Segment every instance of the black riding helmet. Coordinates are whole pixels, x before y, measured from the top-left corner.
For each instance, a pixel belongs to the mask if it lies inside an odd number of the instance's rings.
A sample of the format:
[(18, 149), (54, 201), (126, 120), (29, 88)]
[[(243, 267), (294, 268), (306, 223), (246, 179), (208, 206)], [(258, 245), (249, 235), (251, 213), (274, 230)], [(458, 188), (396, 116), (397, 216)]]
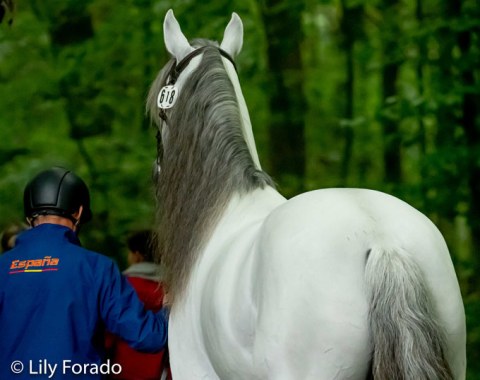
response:
[(92, 215), (90, 207), (90, 200), (89, 191), (84, 181), (71, 171), (60, 167), (54, 167), (40, 173), (29, 182), (26, 187), (24, 193), (24, 211), (26, 217), (35, 217), (41, 215), (56, 215), (64, 217), (76, 222), (72, 215), (78, 210), (80, 206), (83, 206), (83, 211), (80, 219), (80, 223), (86, 223), (91, 219)]

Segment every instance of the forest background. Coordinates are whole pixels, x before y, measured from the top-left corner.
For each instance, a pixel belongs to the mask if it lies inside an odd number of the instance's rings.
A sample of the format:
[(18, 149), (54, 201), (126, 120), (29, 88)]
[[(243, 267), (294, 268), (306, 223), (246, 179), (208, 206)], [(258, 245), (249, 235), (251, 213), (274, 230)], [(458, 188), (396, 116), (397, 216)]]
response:
[[(125, 267), (125, 236), (132, 230), (153, 226), (155, 198), (150, 175), (156, 154), (155, 131), (144, 115), (145, 97), (152, 79), (169, 58), (163, 44), (162, 22), (167, 9), (173, 8), (186, 36), (220, 40), (233, 10), (241, 16), (245, 27), (244, 48), (237, 60), (239, 75), (250, 112), (262, 165), (273, 177), (282, 193), (290, 197), (307, 190), (330, 187), (364, 187), (386, 191), (412, 204), (431, 218), (446, 237), (460, 282), (466, 309), (468, 329), (468, 379), (480, 379), (480, 117), (480, 3), (476, 0), (231, 0), (202, 1), (186, 0), (126, 0), (118, 3), (110, 0), (17, 0), (14, 14), (7, 12), (0, 29), (0, 229), (23, 219), (22, 196), (24, 185), (34, 174), (54, 164), (74, 169), (91, 187), (94, 220), (81, 231), (82, 245), (113, 257)], [(3, 6), (12, 1), (1, 0)]]

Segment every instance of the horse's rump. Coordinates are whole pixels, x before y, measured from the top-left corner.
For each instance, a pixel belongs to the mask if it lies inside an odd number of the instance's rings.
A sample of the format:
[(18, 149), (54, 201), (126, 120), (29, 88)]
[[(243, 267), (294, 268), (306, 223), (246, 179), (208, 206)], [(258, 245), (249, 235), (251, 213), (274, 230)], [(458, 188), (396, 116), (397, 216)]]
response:
[[(259, 246), (256, 283), (263, 288), (258, 290), (258, 325), (255, 350), (257, 365), (279, 373), (271, 378), (321, 378), (364, 379), (369, 370), (370, 357), (375, 348), (372, 344), (369, 316), (370, 303), (368, 285), (365, 281), (365, 270), (372, 249), (398, 247), (408, 250), (416, 267), (421, 267), (422, 276), (408, 286), (428, 289), (433, 315), (437, 315), (440, 331), (446, 330), (450, 333), (463, 328), (463, 309), (456, 279), (444, 241), (434, 225), (423, 215), (405, 203), (391, 196), (374, 191), (355, 189), (329, 189), (302, 194), (274, 210), (263, 226)], [(447, 295), (452, 303), (444, 306), (441, 301)], [(368, 273), (381, 279), (385, 273)], [(459, 339), (455, 336), (447, 343), (452, 344)], [(449, 351), (450, 358), (456, 355)]]

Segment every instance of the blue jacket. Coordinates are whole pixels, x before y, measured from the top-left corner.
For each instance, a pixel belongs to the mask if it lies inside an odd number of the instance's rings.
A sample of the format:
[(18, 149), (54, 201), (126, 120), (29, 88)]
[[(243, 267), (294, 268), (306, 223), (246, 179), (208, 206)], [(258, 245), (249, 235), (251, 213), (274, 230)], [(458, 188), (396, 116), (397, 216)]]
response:
[(82, 248), (75, 233), (68, 228), (53, 224), (43, 224), (22, 233), (17, 239), (16, 247), (0, 256), (0, 379), (99, 379), (108, 371), (119, 371), (112, 363), (102, 366), (104, 334), (106, 329), (121, 337), (137, 350), (157, 351), (166, 346), (168, 319), (168, 313), (163, 309), (156, 314), (145, 310), (133, 289), (121, 274), (113, 261), (107, 257)]

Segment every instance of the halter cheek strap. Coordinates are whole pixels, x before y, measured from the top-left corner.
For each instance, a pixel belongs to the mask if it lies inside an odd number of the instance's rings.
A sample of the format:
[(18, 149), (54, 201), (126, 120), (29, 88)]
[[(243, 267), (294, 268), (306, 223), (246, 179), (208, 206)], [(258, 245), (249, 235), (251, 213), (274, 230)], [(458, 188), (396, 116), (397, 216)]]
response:
[[(179, 76), (182, 72), (189, 64), (192, 59), (200, 54), (210, 46), (203, 46), (196, 49), (183, 58), (179, 63), (174, 65), (168, 74), (166, 84), (161, 90), (157, 99), (157, 104), (159, 108), (159, 115), (165, 122), (167, 119), (165, 110), (170, 108), (174, 105), (174, 100), (177, 95), (177, 90), (174, 86)], [(234, 60), (227, 52), (220, 48), (217, 48), (222, 56), (228, 59), (233, 65), (237, 72), (237, 69)]]

